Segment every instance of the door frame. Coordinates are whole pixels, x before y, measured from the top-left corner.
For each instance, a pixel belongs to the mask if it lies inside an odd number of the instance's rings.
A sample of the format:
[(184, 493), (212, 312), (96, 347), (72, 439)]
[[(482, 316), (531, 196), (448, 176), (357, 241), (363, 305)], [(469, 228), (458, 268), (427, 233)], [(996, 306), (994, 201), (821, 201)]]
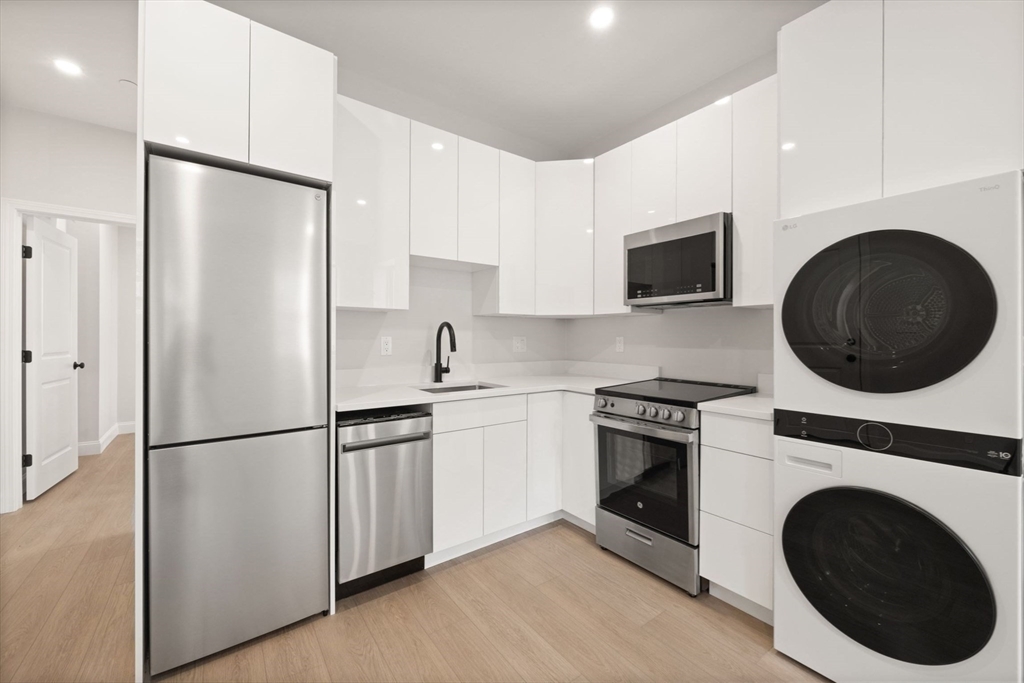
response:
[[(27, 214), (136, 227), (137, 221), (134, 215), (6, 198), (0, 198), (0, 431), (0, 513), (12, 512), (22, 507), (24, 494), (21, 471), (23, 390), (21, 355), (23, 332), (23, 292), (21, 247), (23, 242), (22, 227), (23, 216)], [(136, 263), (136, 278), (140, 277), (140, 269)]]

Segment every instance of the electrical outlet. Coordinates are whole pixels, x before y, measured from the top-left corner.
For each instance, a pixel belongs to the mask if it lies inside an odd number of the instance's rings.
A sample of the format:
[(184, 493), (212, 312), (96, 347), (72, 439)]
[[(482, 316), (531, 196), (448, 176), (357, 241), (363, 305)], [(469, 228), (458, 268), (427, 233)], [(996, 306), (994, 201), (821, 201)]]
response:
[(392, 338), (389, 336), (381, 336), (380, 354), (383, 356), (392, 356)]
[(616, 352), (624, 352), (624, 337), (619, 336), (615, 338), (615, 348)]
[(513, 353), (523, 353), (527, 351), (527, 342), (525, 337), (513, 336)]

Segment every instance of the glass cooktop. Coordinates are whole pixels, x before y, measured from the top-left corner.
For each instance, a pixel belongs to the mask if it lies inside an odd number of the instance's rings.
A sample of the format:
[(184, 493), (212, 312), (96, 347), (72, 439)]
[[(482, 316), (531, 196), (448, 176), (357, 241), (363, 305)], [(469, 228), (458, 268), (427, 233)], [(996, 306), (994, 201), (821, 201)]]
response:
[(596, 389), (596, 394), (641, 400), (664, 404), (696, 408), (698, 403), (756, 392), (757, 387), (660, 378), (600, 388)]

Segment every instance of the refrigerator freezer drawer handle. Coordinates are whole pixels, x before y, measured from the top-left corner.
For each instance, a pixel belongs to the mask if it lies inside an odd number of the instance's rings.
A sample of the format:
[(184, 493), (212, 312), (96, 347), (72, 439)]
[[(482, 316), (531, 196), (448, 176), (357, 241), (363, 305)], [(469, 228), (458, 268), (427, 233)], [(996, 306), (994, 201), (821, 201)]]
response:
[(429, 439), (431, 436), (431, 432), (420, 432), (400, 436), (369, 440), (346, 444), (342, 444), (341, 448), (342, 452), (349, 452), (372, 449)]

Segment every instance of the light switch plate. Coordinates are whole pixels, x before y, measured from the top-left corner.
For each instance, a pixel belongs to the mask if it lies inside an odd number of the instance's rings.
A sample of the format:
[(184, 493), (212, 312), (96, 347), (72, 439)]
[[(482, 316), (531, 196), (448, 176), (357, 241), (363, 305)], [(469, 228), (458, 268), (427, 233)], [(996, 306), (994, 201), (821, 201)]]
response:
[(616, 352), (624, 352), (624, 337), (620, 336), (615, 338), (615, 347)]
[(527, 350), (527, 342), (525, 337), (513, 336), (513, 353), (525, 353)]
[(383, 356), (392, 356), (392, 338), (389, 336), (382, 336), (381, 339), (380, 354)]

